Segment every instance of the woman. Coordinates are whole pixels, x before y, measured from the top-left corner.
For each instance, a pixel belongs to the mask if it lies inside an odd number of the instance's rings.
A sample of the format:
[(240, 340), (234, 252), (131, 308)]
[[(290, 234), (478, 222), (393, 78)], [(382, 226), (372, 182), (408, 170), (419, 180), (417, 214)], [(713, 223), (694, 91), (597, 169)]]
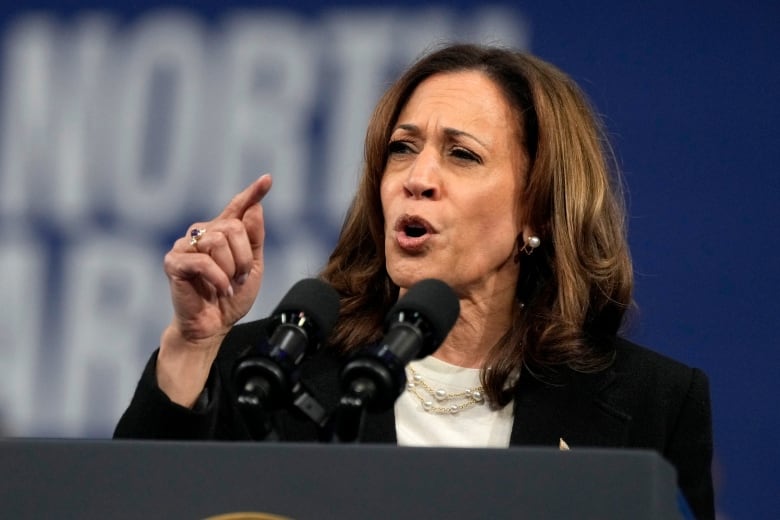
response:
[[(385, 313), (412, 284), (425, 278), (440, 278), (454, 289), (462, 305), (459, 320), (433, 356), (409, 365), (410, 386), (387, 413), (370, 414), (365, 424), (364, 441), (482, 446), (555, 445), (653, 448), (676, 466), (680, 486), (699, 518), (714, 516), (710, 466), (712, 447), (707, 376), (620, 338), (617, 333), (631, 301), (632, 275), (619, 182), (610, 170), (604, 135), (583, 94), (568, 77), (549, 64), (528, 55), (493, 47), (454, 44), (421, 58), (389, 89), (377, 106), (366, 135), (364, 174), (338, 243), (321, 276), (339, 292), (342, 311), (328, 346), (302, 364), (302, 384), (329, 409), (339, 397), (337, 373), (345, 354), (380, 340)], [(265, 175), (232, 200), (217, 219), (195, 224), (165, 257), (165, 270), (170, 280), (175, 317), (162, 336), (159, 351), (150, 360), (132, 402), (115, 431), (120, 437), (249, 438), (227, 379), (241, 349), (265, 327), (264, 321), (232, 326), (250, 309), (263, 277), (263, 222), (260, 201), (270, 189), (271, 179)], [(284, 440), (316, 440), (315, 426), (291, 413), (281, 412), (275, 425)]]

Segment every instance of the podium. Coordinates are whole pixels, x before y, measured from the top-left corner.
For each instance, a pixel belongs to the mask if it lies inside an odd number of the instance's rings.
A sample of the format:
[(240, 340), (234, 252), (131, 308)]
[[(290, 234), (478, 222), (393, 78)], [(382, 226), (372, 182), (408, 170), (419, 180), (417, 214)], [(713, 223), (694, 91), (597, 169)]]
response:
[(158, 519), (200, 519), (240, 512), (260, 512), (297, 520), (354, 519), (643, 519), (681, 519), (673, 467), (653, 451), (633, 450), (520, 448), (498, 449), (414, 448), (385, 445), (347, 445), (217, 442), (34, 440), (9, 439), (0, 441), (0, 518)]

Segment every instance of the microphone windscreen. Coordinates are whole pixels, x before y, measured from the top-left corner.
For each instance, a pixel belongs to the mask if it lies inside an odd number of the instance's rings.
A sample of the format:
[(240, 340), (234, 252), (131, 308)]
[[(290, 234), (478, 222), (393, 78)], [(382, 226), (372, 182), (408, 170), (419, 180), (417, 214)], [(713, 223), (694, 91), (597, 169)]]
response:
[(437, 347), (446, 337), (458, 318), (460, 310), (460, 305), (456, 294), (447, 284), (437, 279), (425, 279), (413, 285), (395, 305), (388, 314), (388, 317), (396, 316), (401, 312), (418, 312), (428, 323), (432, 336), (433, 348)]
[(321, 337), (326, 337), (332, 329), (338, 317), (340, 304), (339, 295), (330, 285), (323, 281), (315, 278), (307, 278), (299, 281), (286, 293), (272, 314), (276, 315), (286, 312), (303, 312), (315, 325)]

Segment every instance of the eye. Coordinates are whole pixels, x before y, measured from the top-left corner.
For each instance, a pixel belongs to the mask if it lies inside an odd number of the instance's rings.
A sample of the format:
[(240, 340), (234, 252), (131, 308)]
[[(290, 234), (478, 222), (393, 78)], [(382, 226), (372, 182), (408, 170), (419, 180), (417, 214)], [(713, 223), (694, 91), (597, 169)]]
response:
[(483, 164), (481, 158), (476, 154), (467, 149), (460, 147), (455, 147), (450, 152), (452, 156), (458, 159), (468, 161), (475, 162), (479, 164)]
[(413, 150), (411, 146), (408, 142), (400, 140), (393, 140), (388, 145), (388, 152), (390, 155), (401, 154), (406, 154), (413, 153)]

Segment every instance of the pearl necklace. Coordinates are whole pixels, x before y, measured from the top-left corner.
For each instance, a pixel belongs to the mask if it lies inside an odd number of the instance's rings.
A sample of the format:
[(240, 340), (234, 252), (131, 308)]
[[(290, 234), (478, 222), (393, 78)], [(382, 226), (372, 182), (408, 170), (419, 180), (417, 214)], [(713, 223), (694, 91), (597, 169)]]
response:
[[(418, 373), (410, 365), (408, 367), (411, 377), (408, 377), (407, 390), (419, 400), (424, 411), (435, 414), (457, 414), (458, 412), (466, 410), (475, 406), (484, 404), (483, 390), (482, 386), (473, 387), (461, 392), (449, 393), (442, 389), (438, 389), (434, 390), (430, 385), (423, 380), (422, 376)], [(459, 402), (447, 404), (447, 401), (459, 400)], [(427, 396), (420, 395), (419, 389), (425, 392)], [(439, 403), (445, 406), (438, 406), (434, 403)]]

